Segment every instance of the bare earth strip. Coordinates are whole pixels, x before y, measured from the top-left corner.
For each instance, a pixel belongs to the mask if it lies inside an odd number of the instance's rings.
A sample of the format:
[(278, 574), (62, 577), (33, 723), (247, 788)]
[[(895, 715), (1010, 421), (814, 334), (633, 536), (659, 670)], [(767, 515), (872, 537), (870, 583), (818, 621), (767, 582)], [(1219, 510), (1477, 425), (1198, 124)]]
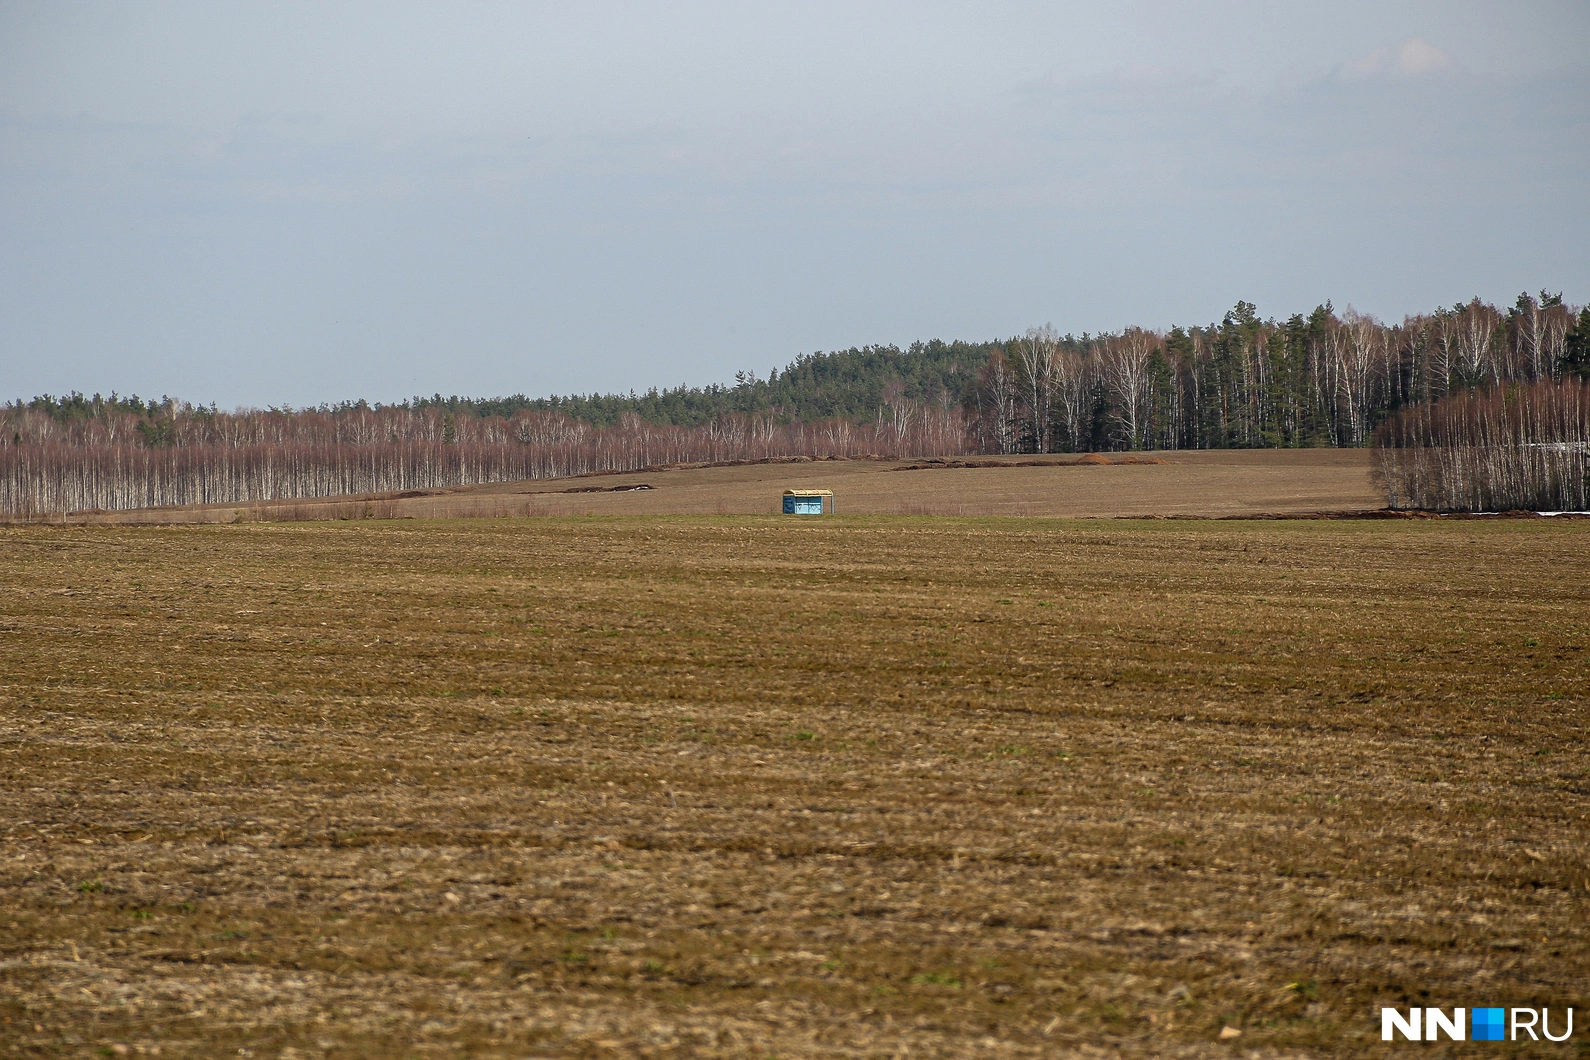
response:
[(69, 523), (150, 523), (362, 518), (616, 514), (763, 514), (777, 512), (784, 488), (833, 489), (841, 514), (983, 515), (1070, 517), (1232, 517), (1264, 514), (1379, 509), (1386, 497), (1371, 484), (1369, 451), (1310, 449), (1113, 454), (1090, 458), (1108, 463), (1079, 463), (1078, 456), (974, 458), (1011, 466), (899, 470), (925, 461), (824, 461), (674, 469), (428, 491), (420, 495), (384, 495), (358, 499), (338, 498), (247, 506), (224, 505), (73, 515)]
[[(699, 516), (0, 530), (0, 1055), (651, 1057), (1393, 1056), (1379, 1041), (1379, 1004), (1586, 1006), (1589, 790), (1590, 556), (1583, 522), (1087, 522), (844, 516), (828, 519)], [(927, 483), (953, 471), (877, 473)], [(1514, 1055), (1580, 1055), (1545, 1042)]]

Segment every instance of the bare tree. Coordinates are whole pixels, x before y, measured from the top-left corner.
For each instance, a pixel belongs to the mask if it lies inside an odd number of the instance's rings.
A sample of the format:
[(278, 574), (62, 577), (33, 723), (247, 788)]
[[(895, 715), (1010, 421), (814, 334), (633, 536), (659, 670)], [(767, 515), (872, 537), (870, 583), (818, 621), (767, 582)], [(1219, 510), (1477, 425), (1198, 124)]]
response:
[(1457, 319), (1457, 345), (1460, 371), (1471, 385), (1485, 379), (1493, 383), (1501, 381), (1503, 368), (1494, 355), (1492, 344), (1496, 330), (1500, 323), (1500, 315), (1495, 308), (1474, 297), (1467, 306), (1455, 306), (1453, 311)]
[(1017, 385), (1014, 372), (1001, 350), (995, 347), (980, 374), (980, 387), (986, 403), (983, 415), (987, 421), (996, 453), (1006, 454), (1016, 451), (1016, 421)]
[(1520, 374), (1530, 379), (1537, 379), (1550, 373), (1551, 365), (1544, 358), (1546, 343), (1546, 315), (1539, 301), (1525, 291), (1519, 295), (1512, 313), (1514, 328), (1514, 352), (1516, 364), (1513, 374)]
[(1373, 317), (1361, 314), (1349, 307), (1342, 317), (1340, 323), (1329, 330), (1329, 342), (1335, 364), (1335, 377), (1338, 404), (1345, 414), (1347, 445), (1361, 445), (1367, 436), (1369, 412), (1372, 396), (1372, 384), (1379, 368), (1382, 372), (1387, 346), (1385, 331)]
[(1105, 384), (1112, 397), (1111, 409), (1120, 437), (1126, 448), (1141, 449), (1145, 442), (1144, 431), (1148, 418), (1151, 379), (1150, 374), (1151, 358), (1159, 343), (1158, 336), (1139, 328), (1130, 328), (1120, 336), (1102, 341), (1097, 346)]
[(1067, 436), (1066, 441), (1074, 452), (1086, 447), (1086, 432), (1088, 417), (1088, 397), (1093, 383), (1092, 357), (1069, 349), (1061, 349), (1055, 358), (1053, 377), (1061, 424)]
[(1059, 337), (1052, 325), (1047, 324), (1042, 327), (1029, 329), (1017, 343), (1017, 354), (1025, 385), (1025, 394), (1035, 445), (1038, 452), (1045, 453), (1052, 451), (1051, 437), (1052, 409), (1055, 382), (1056, 356), (1060, 344)]
[(898, 379), (889, 379), (884, 386), (884, 406), (879, 411), (879, 432), (887, 431), (892, 440), (894, 455), (904, 455), (906, 439), (920, 410), (906, 396), (904, 383)]

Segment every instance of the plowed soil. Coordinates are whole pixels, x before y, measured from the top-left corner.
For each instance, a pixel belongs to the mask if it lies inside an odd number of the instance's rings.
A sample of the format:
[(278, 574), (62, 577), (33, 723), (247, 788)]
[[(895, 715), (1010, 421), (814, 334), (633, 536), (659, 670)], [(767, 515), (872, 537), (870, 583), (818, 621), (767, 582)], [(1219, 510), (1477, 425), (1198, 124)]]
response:
[[(618, 517), (0, 530), (0, 1056), (711, 1057), (1393, 1056), (1415, 1047), (1379, 1043), (1379, 1005), (1583, 1006), (1590, 967), (1586, 817), (1590, 809), (1590, 551), (1582, 522), (1096, 522), (841, 516), (832, 518)], [(1508, 1047), (1510, 1055), (1579, 1055), (1572, 1044)], [(893, 479), (1020, 471), (924, 471)]]

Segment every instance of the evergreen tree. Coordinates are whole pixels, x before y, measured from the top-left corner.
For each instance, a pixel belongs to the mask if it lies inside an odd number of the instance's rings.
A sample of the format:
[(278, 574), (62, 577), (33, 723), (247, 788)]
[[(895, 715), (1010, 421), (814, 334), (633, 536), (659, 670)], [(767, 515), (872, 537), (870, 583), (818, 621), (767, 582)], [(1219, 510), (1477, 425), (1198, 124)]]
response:
[(1564, 352), (1559, 362), (1559, 370), (1565, 375), (1571, 373), (1585, 380), (1590, 380), (1590, 305), (1581, 310), (1576, 325), (1568, 331), (1564, 339)]

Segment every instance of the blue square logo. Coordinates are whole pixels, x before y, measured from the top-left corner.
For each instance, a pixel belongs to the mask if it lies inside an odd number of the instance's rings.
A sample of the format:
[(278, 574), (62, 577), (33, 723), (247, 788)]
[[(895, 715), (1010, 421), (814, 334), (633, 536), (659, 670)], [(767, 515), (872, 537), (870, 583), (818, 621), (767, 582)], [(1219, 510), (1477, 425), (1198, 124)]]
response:
[(1505, 1008), (1472, 1008), (1471, 1041), (1502, 1041), (1505, 1037)]

